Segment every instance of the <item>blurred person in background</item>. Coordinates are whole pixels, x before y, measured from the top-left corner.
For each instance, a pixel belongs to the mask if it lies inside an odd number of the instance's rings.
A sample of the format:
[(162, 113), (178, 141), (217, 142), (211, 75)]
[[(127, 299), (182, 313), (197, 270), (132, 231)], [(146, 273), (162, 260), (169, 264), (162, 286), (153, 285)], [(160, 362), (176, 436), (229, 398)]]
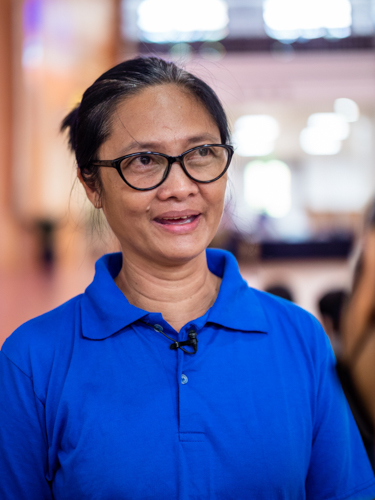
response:
[(226, 115), (215, 93), (204, 82), (173, 64), (157, 58), (139, 58), (122, 63), (102, 75), (83, 95), (81, 103), (64, 120), (77, 161), (79, 178), (93, 206), (103, 211), (121, 246), (121, 252), (104, 256), (97, 261), (94, 280), (84, 293), (50, 312), (24, 324), (5, 341), (0, 355), (0, 496), (2, 500), (167, 499), (193, 500), (214, 499), (336, 499), (369, 500), (375, 497), (375, 480), (358, 432), (335, 373), (334, 358), (329, 341), (317, 320), (294, 304), (249, 287), (240, 274), (236, 260), (228, 251), (207, 249), (216, 232), (223, 211), (227, 174), (232, 156)]
[[(375, 200), (367, 212), (364, 225), (364, 230), (360, 245), (361, 249), (360, 255), (355, 268), (352, 293), (343, 314), (343, 356), (350, 367), (354, 384), (371, 420), (373, 428), (375, 428)], [(374, 456), (374, 441), (364, 438), (366, 447), (373, 465), (375, 465)]]
[(318, 302), (318, 307), (321, 317), (323, 326), (330, 340), (333, 349), (336, 354), (341, 353), (342, 336), (341, 331), (341, 320), (343, 307), (348, 297), (348, 293), (344, 290), (331, 290), (321, 296)]
[(272, 284), (265, 288), (266, 292), (271, 294), (282, 298), (291, 302), (294, 302), (294, 299), (293, 294), (291, 290), (287, 285), (281, 284)]

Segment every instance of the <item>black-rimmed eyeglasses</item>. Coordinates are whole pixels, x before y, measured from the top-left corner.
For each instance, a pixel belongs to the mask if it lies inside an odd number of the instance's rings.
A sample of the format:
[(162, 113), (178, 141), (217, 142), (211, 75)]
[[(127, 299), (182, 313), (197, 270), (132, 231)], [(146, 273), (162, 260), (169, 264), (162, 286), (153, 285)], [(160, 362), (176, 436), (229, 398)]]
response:
[(118, 158), (114, 160), (103, 160), (93, 162), (93, 166), (104, 167), (112, 167), (116, 169), (124, 182), (132, 188), (137, 190), (144, 191), (155, 189), (165, 181), (171, 169), (173, 163), (178, 162), (186, 175), (192, 180), (199, 183), (210, 183), (215, 181), (224, 175), (230, 164), (234, 151), (232, 146), (220, 144), (205, 144), (188, 150), (178, 156), (169, 156), (161, 153), (153, 152), (141, 152), (129, 154)]

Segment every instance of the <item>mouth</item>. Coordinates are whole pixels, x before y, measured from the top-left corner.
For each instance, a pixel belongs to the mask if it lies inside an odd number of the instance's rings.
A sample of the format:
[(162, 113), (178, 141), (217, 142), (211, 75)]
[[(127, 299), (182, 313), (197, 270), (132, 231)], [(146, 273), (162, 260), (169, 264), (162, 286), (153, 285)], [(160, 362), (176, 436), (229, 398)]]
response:
[(201, 214), (197, 214), (195, 215), (190, 215), (178, 217), (171, 217), (155, 218), (154, 220), (158, 223), (164, 225), (182, 225), (189, 224), (195, 221), (200, 215)]

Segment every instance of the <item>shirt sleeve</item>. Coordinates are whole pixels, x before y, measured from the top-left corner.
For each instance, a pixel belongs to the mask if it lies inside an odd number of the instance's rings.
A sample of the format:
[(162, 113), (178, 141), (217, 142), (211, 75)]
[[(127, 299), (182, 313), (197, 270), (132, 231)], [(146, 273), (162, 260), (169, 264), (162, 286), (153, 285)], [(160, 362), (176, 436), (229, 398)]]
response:
[(375, 496), (375, 481), (373, 472), (363, 445), (361, 437), (343, 392), (335, 370), (336, 363), (333, 352), (329, 346), (325, 359), (320, 367), (316, 405), (314, 432), (310, 464), (306, 482), (306, 496), (307, 500), (323, 499), (328, 500), (373, 500)]
[(44, 406), (35, 394), (33, 389), (32, 380), (7, 358), (4, 353), (0, 351), (0, 488), (0, 499), (5, 500), (52, 500), (52, 495), (49, 483), (46, 478), (47, 464), (47, 443), (44, 420)]

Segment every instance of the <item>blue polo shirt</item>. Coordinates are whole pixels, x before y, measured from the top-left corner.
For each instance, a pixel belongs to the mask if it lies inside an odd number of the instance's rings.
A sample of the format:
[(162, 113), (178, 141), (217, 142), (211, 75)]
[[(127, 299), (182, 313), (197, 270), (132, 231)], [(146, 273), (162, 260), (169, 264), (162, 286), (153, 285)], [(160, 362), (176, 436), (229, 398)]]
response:
[[(291, 303), (250, 288), (241, 277), (234, 257), (225, 251), (207, 250), (209, 270), (223, 278), (217, 301), (205, 315), (189, 323), (177, 334), (159, 313), (149, 313), (131, 305), (113, 281), (121, 267), (121, 254), (106, 255), (97, 262), (95, 278), (86, 291), (58, 308), (23, 325), (4, 342), (0, 357), (0, 497), (4, 500), (75, 500), (167, 499), (190, 500), (356, 499), (369, 500), (375, 497), (375, 481), (358, 432), (335, 374), (334, 359), (327, 337), (314, 317)], [(191, 328), (197, 332), (198, 350), (195, 355), (169, 349), (172, 342), (162, 333), (181, 341), (186, 339)]]

